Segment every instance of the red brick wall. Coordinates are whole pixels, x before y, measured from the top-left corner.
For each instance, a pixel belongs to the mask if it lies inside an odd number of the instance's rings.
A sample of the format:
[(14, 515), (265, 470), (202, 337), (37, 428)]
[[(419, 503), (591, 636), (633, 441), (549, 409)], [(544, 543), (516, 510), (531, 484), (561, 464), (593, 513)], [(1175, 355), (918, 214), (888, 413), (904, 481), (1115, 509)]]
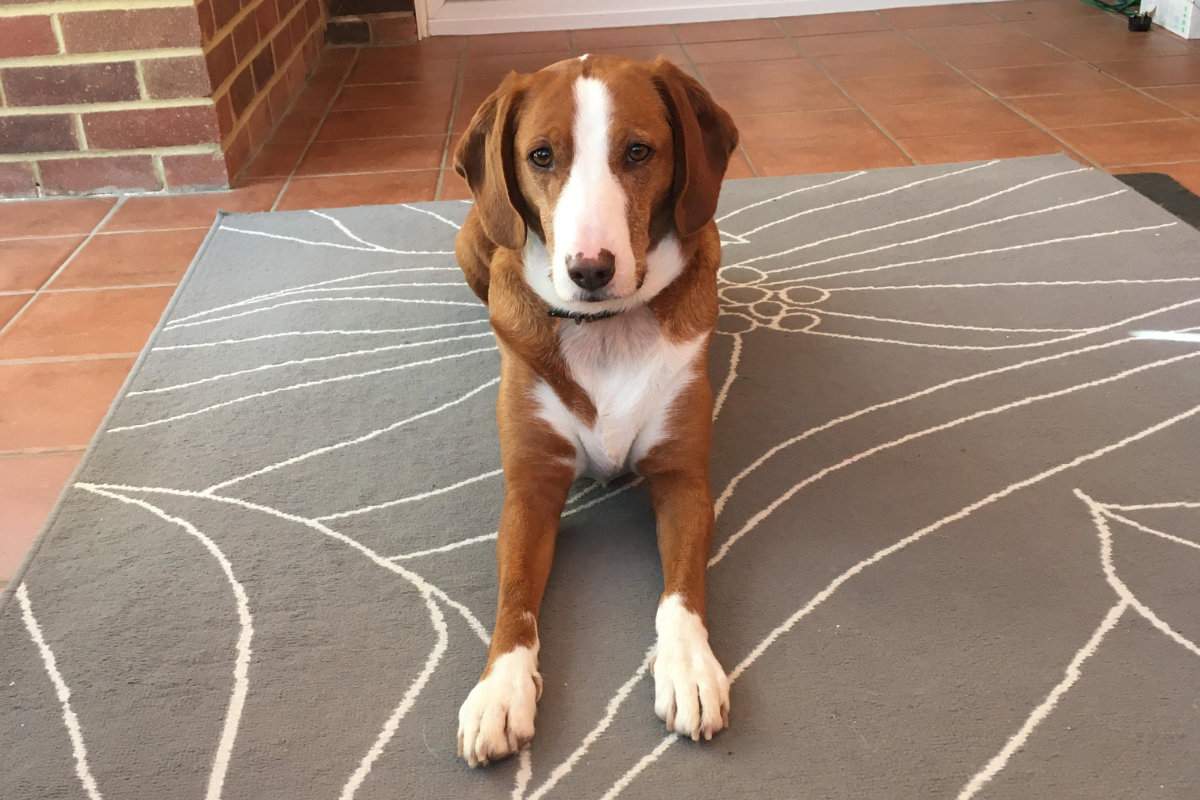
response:
[(224, 0), (200, 0), (197, 6), (208, 68), (214, 88), (212, 92), (226, 165), (230, 175), (235, 176), (267, 139), (316, 63), (322, 45), (326, 15), (323, 4), (318, 0)]
[(0, 0), (0, 196), (72, 194), (122, 190), (155, 191), (227, 186), (270, 133), (316, 63), (326, 16), (319, 0), (177, 0), (140, 0), (132, 10), (119, 0)]

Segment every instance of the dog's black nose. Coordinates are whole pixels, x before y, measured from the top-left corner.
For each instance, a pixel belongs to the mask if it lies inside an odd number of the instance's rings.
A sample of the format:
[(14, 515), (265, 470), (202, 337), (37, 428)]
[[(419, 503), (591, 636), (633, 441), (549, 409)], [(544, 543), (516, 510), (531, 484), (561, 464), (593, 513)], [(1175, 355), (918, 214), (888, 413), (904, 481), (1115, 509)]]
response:
[(582, 253), (578, 253), (573, 256), (567, 256), (566, 262), (569, 276), (576, 285), (588, 291), (592, 291), (602, 288), (612, 281), (615, 271), (615, 257), (613, 253), (607, 250), (601, 250), (596, 258), (585, 258)]

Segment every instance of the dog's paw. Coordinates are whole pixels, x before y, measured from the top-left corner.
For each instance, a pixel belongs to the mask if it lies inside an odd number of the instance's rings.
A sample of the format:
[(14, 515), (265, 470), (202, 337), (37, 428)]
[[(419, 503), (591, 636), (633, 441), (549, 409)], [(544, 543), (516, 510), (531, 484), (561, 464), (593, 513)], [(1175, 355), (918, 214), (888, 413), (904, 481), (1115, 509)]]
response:
[(537, 651), (526, 647), (518, 647), (496, 659), (487, 674), (472, 690), (460, 708), (457, 740), (459, 756), (464, 758), (471, 767), (482, 766), (515, 753), (533, 737), (536, 706), (542, 691), (542, 679), (537, 670)]
[(653, 666), (655, 685), (655, 712), (665, 722), (668, 729), (696, 741), (708, 739), (729, 725), (729, 679), (709, 646), (706, 628), (698, 615), (686, 609), (677, 596), (670, 596), (661, 603), (656, 618), (658, 638)]

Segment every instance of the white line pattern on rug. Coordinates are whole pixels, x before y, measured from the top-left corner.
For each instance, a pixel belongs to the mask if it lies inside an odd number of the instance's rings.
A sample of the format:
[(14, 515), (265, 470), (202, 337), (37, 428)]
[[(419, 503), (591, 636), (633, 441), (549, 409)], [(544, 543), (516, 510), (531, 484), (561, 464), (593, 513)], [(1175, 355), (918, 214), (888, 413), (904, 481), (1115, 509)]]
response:
[(232, 563), (216, 543), (187, 520), (170, 514), (141, 498), (130, 497), (95, 486), (75, 484), (88, 492), (140, 508), (167, 522), (174, 524), (199, 541), (219, 565), (230, 587), (235, 600), (239, 625), (239, 633), (235, 646), (233, 684), (206, 791), (206, 800), (220, 800), (238, 732), (249, 689), (249, 671), (254, 631), (253, 620), (245, 588), (234, 574)]
[(34, 614), (26, 583), (21, 583), (15, 593), (22, 612), (22, 619), (29, 636), (38, 650), (42, 664), (55, 689), (55, 693), (62, 710), (62, 719), (71, 743), (75, 766), (75, 772), (89, 800), (103, 800), (90, 768), (81, 726), (70, 701), (71, 692), (58, 668), (56, 656), (46, 641), (42, 630)]

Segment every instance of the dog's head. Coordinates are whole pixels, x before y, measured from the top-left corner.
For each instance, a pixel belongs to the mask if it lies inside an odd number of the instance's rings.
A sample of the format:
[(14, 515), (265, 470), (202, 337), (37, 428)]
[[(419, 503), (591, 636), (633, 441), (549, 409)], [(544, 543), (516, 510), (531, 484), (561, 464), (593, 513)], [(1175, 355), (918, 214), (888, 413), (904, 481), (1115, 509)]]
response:
[(526, 278), (547, 303), (560, 310), (586, 314), (623, 309), (649, 299), (675, 277), (657, 269), (654, 253), (700, 231), (713, 217), (724, 172), (738, 137), (733, 121), (698, 82), (664, 59), (649, 63), (618, 58), (585, 56), (556, 64), (529, 75), (510, 74), (476, 112), (455, 153), (455, 170), (466, 179), (475, 198), (477, 212), (488, 237), (500, 247), (526, 251)]

